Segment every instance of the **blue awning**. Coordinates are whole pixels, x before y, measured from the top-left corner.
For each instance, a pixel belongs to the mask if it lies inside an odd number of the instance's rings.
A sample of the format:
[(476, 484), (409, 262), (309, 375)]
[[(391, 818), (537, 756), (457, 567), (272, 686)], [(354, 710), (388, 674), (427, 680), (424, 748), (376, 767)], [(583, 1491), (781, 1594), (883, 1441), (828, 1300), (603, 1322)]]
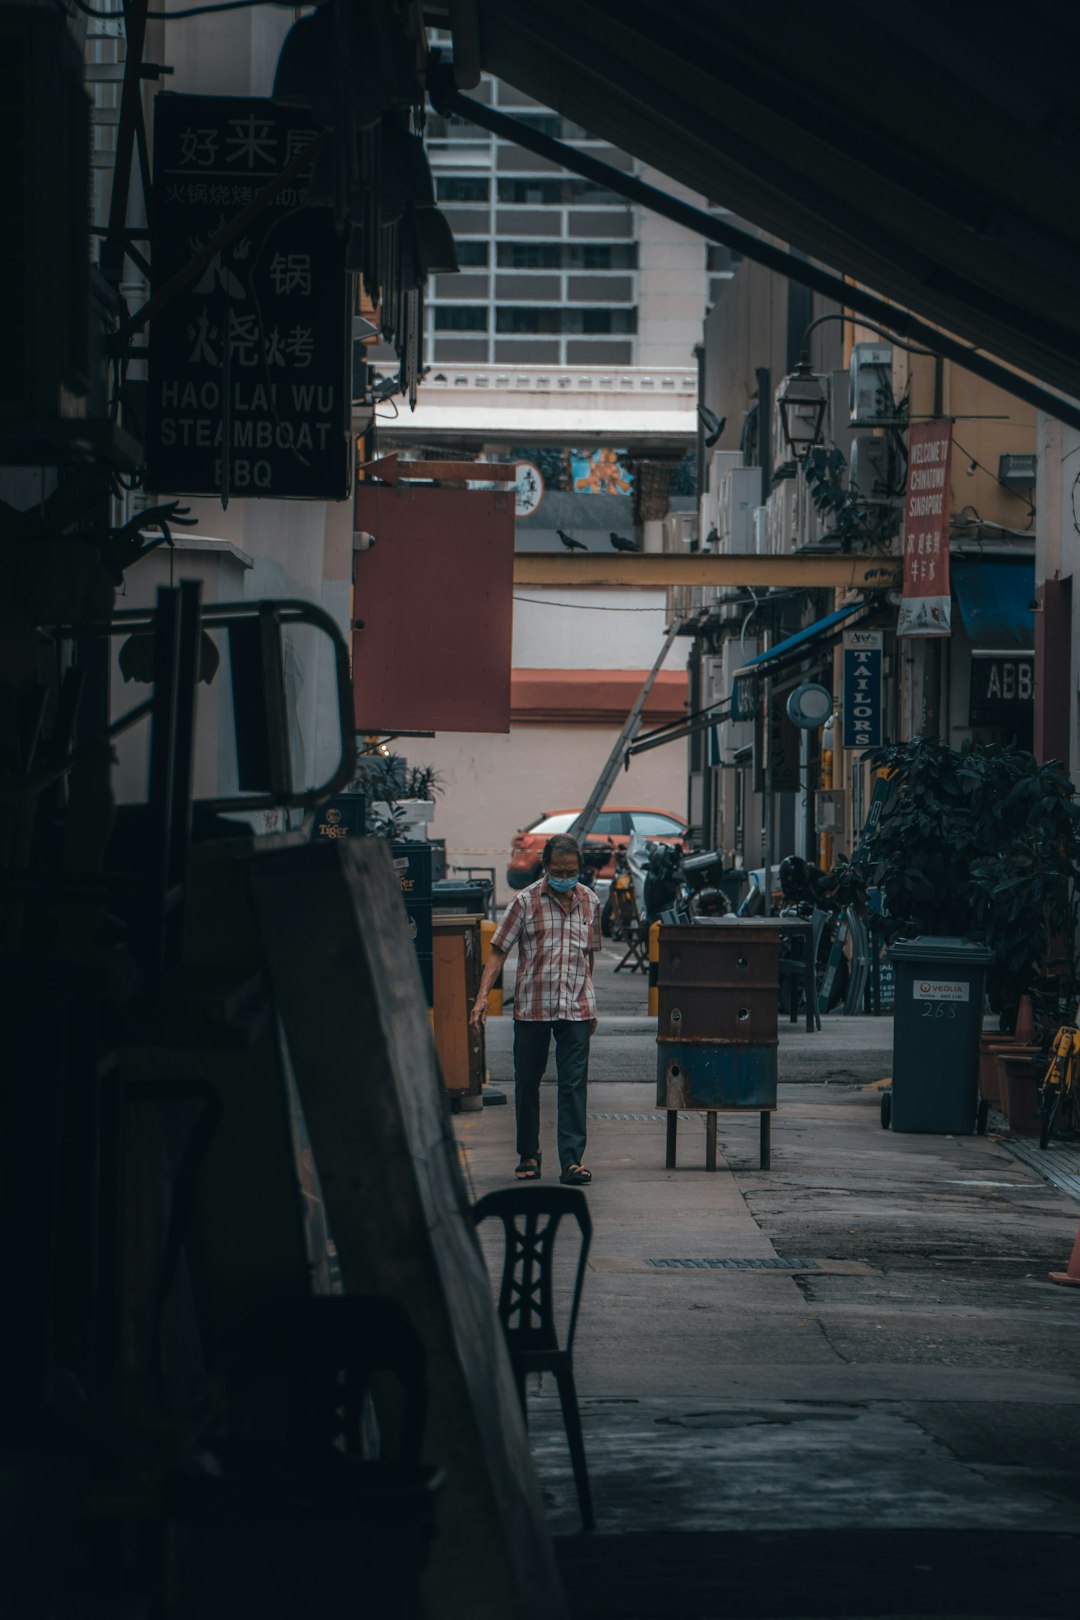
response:
[(778, 665), (810, 651), (809, 644), (823, 637), (856, 614), (866, 611), (868, 605), (863, 601), (848, 604), (764, 651), (747, 660), (735, 673), (735, 678), (748, 673), (766, 673), (766, 665)]
[(798, 662), (813, 651), (814, 643), (830, 639), (849, 621), (868, 610), (868, 604), (862, 600), (846, 605), (751, 658), (734, 673), (732, 693), (732, 717), (741, 720), (753, 718), (757, 707), (755, 677), (770, 674), (791, 663)]
[(1031, 605), (1035, 592), (1034, 562), (1026, 559), (987, 561), (953, 561), (951, 567), (951, 586), (973, 653), (977, 656), (1030, 654), (1034, 647), (1034, 616)]

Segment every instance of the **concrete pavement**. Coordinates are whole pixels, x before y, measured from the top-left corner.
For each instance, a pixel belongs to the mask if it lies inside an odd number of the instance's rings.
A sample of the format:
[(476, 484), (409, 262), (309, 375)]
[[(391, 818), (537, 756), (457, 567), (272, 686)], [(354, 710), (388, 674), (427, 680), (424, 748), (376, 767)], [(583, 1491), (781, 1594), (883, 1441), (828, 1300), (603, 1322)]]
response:
[[(1069, 1259), (1080, 1207), (994, 1138), (901, 1135), (880, 1130), (877, 1090), (862, 1089), (889, 1072), (889, 1020), (827, 1020), (820, 1036), (784, 1026), (771, 1172), (757, 1169), (757, 1116), (720, 1115), (720, 1170), (704, 1171), (704, 1118), (692, 1115), (680, 1128), (680, 1168), (664, 1170), (664, 1122), (654, 1105), (655, 1025), (624, 1005), (632, 993), (606, 956), (599, 973), (600, 1008), (622, 1002), (595, 1043), (589, 1150), (594, 1237), (574, 1359), (598, 1523), (594, 1536), (581, 1536), (558, 1405), (547, 1383), (529, 1393), (533, 1450), (574, 1616), (627, 1620), (656, 1616), (965, 1615), (1076, 1617), (1080, 1600), (1080, 1292), (1055, 1288), (1046, 1275)], [(489, 1064), (511, 1105), (457, 1116), (464, 1165), (475, 1195), (508, 1183), (515, 1162), (508, 1020), (490, 1025)], [(545, 1179), (555, 1177), (554, 1086), (543, 1088)]]

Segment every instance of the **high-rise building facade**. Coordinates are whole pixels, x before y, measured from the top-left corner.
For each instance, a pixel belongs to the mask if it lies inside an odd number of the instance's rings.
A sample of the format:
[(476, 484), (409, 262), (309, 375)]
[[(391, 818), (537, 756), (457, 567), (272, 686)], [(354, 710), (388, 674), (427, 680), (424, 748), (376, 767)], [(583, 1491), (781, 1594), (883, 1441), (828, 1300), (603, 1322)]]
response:
[[(435, 176), (437, 200), (454, 229), (461, 272), (436, 278), (427, 298), (426, 355), (429, 365), (690, 367), (706, 307), (715, 300), (715, 285), (732, 273), (732, 255), (621, 197), (463, 119), (432, 116), (427, 122), (426, 143)], [(673, 191), (679, 189), (622, 152), (501, 82), (486, 78), (472, 95), (534, 128), (584, 150), (609, 165)]]

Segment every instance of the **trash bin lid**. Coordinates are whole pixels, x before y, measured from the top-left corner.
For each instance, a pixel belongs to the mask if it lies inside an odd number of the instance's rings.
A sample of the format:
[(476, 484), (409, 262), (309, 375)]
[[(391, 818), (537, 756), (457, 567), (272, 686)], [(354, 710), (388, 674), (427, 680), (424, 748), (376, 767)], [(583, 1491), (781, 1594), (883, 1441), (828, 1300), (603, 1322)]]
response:
[(987, 965), (993, 958), (994, 952), (983, 944), (954, 936), (921, 935), (911, 940), (899, 940), (889, 947), (888, 954), (892, 960), (925, 963), (945, 963), (960, 967), (977, 967)]

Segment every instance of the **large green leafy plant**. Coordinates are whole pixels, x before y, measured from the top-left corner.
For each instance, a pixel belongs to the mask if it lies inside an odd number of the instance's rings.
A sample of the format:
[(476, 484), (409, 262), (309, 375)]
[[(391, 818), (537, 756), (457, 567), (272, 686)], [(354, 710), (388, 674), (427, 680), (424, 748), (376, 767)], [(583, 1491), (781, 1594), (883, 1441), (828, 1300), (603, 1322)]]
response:
[(868, 841), (867, 852), (884, 895), (893, 934), (959, 935), (984, 941), (995, 951), (986, 982), (992, 1006), (1010, 1020), (1021, 995), (1035, 991), (1051, 1000), (1073, 991), (1073, 953), (1077, 919), (1077, 879), (1080, 874), (1080, 806), (1059, 762), (1039, 764), (1030, 753), (1008, 745), (963, 745), (956, 751), (924, 736), (877, 750), (864, 757), (895, 778), (895, 794)]

